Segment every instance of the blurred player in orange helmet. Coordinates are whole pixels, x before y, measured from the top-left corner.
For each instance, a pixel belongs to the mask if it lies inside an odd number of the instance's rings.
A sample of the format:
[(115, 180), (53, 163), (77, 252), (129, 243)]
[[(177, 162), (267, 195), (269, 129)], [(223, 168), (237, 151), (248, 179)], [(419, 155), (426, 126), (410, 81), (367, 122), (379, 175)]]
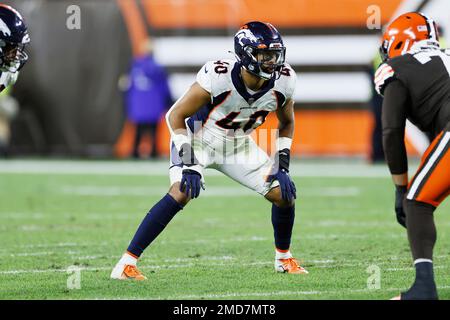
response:
[[(436, 231), (433, 215), (436, 208), (450, 194), (450, 56), (440, 49), (437, 27), (432, 19), (419, 12), (411, 12), (402, 15), (392, 22), (385, 31), (380, 51), (384, 61), (375, 73), (375, 87), (378, 93), (384, 96), (382, 111), (383, 143), (386, 158), (396, 189), (395, 209), (398, 222), (406, 228), (416, 271), (416, 279), (411, 288), (396, 298), (404, 300), (415, 299), (438, 299), (434, 278), (432, 258), (433, 250), (436, 239)], [(408, 182), (408, 165), (404, 137), (406, 118), (434, 139), (424, 154), (421, 164), (414, 177)]]
[(421, 13), (413, 12), (404, 14), (399, 17), (390, 24), (384, 33), (383, 40), (381, 48), (381, 52), (383, 59), (392, 58), (403, 55), (409, 51), (414, 44), (423, 40), (430, 42), (438, 43), (439, 41), (437, 27), (436, 23)]

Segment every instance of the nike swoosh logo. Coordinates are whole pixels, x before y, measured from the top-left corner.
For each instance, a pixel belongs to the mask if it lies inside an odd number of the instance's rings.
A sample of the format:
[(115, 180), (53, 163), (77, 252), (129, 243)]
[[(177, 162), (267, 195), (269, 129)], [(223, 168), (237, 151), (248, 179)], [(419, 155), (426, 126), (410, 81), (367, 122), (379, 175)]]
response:
[(208, 73), (208, 71), (205, 66), (205, 73)]

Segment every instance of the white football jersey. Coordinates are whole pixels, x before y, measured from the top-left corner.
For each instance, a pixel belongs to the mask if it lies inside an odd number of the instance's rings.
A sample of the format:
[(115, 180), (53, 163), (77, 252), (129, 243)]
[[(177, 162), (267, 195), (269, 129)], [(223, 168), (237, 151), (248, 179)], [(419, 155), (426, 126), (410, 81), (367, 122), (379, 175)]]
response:
[(196, 80), (200, 86), (210, 93), (211, 101), (186, 121), (192, 132), (197, 132), (200, 127), (211, 135), (219, 138), (231, 136), (235, 138), (246, 136), (254, 129), (261, 125), (269, 113), (283, 107), (286, 101), (293, 97), (296, 84), (296, 75), (294, 71), (288, 64), (284, 64), (279, 80), (271, 79), (257, 92), (249, 92), (242, 80), (240, 67), (235, 60), (208, 61), (198, 72)]

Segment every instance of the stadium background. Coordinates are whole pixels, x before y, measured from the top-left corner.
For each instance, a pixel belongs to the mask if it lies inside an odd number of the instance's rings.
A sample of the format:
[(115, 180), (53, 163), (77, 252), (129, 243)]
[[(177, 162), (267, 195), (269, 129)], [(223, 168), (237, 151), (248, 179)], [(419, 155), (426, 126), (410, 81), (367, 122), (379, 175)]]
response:
[[(17, 8), (23, 15), (29, 26), (32, 43), (29, 49), (30, 59), (13, 91), (20, 103), (21, 110), (12, 127), (12, 155), (29, 155), (89, 157), (127, 157), (130, 153), (134, 127), (126, 121), (123, 98), (117, 84), (120, 75), (127, 72), (131, 58), (140, 54), (140, 45), (148, 35), (154, 40), (156, 59), (168, 69), (173, 98), (177, 99), (194, 80), (196, 72), (208, 60), (234, 57), (226, 51), (233, 50), (232, 37), (240, 25), (251, 20), (269, 21), (279, 28), (284, 37), (287, 48), (287, 60), (298, 73), (296, 96), (296, 128), (293, 151), (298, 156), (367, 156), (370, 148), (370, 133), (373, 122), (369, 107), (369, 101), (372, 94), (371, 65), (379, 44), (380, 31), (368, 29), (366, 22), (371, 13), (367, 10), (372, 4), (381, 7), (381, 23), (386, 23), (398, 12), (419, 9), (432, 15), (446, 29), (450, 30), (449, 3), (445, 0), (420, 1), (412, 0), (324, 0), (320, 1), (294, 0), (283, 1), (282, 7), (277, 1), (259, 0), (188, 0), (171, 1), (157, 0), (81, 0), (77, 1), (55, 0), (13, 0), (4, 2)], [(81, 8), (81, 30), (69, 30), (65, 25), (70, 13), (65, 11), (73, 3)], [(168, 154), (169, 134), (162, 118), (159, 128), (158, 148), (163, 154)], [(421, 147), (416, 144), (414, 136), (408, 132), (407, 140), (410, 153), (420, 153)], [(272, 115), (263, 127), (273, 126), (276, 120)], [(142, 148), (148, 148), (148, 141), (144, 140)]]

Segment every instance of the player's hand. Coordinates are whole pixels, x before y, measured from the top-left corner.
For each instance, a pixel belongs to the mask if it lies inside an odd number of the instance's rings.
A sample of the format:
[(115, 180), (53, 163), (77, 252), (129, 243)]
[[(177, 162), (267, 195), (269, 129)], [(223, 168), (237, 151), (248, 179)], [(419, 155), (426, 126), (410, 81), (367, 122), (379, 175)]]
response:
[(294, 199), (296, 199), (296, 188), (294, 183), (289, 175), (288, 171), (286, 169), (280, 168), (282, 169), (278, 170), (276, 174), (269, 175), (267, 179), (267, 182), (271, 182), (275, 180), (279, 182), (283, 200), (290, 202)]
[(180, 185), (180, 191), (183, 192), (189, 197), (193, 199), (198, 197), (200, 193), (200, 189), (201, 187), (204, 191), (205, 190), (204, 186), (201, 180), (201, 174), (197, 171), (193, 169), (188, 168), (184, 168), (182, 172), (182, 179)]
[(294, 183), (289, 175), (290, 150), (286, 148), (278, 151), (275, 155), (275, 164), (272, 169), (272, 173), (267, 177), (267, 182), (271, 182), (274, 180), (278, 180), (279, 182), (283, 200), (290, 202), (294, 199), (296, 199), (296, 188)]
[(403, 205), (403, 201), (405, 197), (405, 195), (407, 191), (407, 187), (405, 186), (396, 186), (395, 201), (395, 207), (396, 217), (399, 224), (406, 228), (406, 215), (404, 211)]
[(203, 184), (201, 180), (202, 177), (199, 162), (195, 156), (194, 151), (191, 145), (186, 143), (181, 146), (179, 151), (179, 155), (183, 163), (182, 178), (180, 185), (180, 191), (185, 193), (189, 197), (193, 199), (198, 197), (200, 193), (200, 188), (205, 189)]

